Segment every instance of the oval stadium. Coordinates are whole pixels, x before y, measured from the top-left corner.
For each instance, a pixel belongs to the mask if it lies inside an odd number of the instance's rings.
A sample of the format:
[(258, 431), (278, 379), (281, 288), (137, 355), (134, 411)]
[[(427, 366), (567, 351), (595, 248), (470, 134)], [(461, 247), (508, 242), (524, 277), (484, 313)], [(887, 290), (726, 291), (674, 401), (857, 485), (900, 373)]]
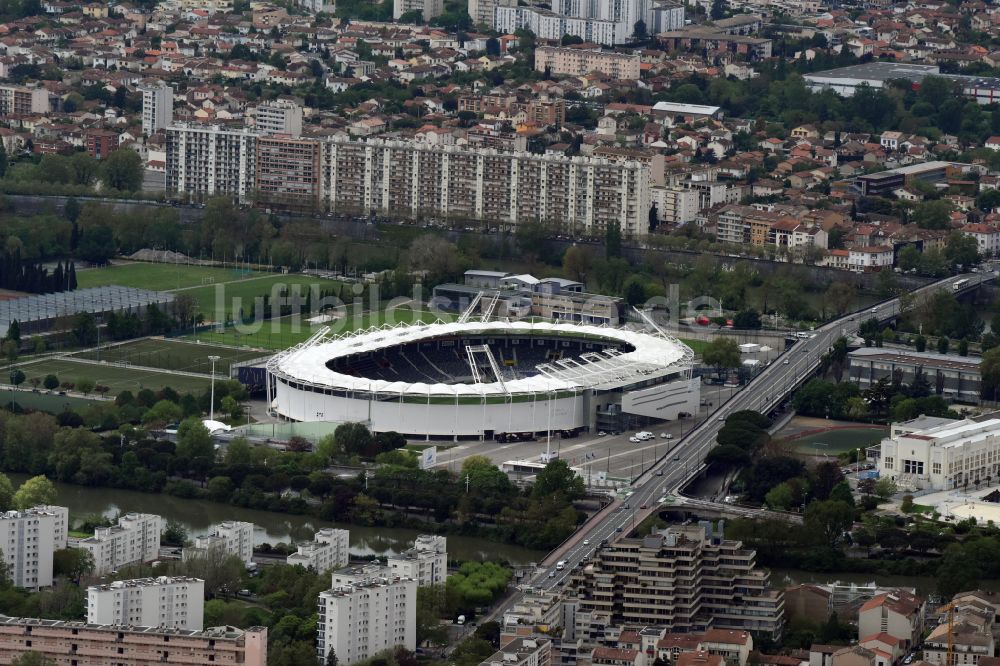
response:
[(615, 431), (698, 412), (700, 382), (691, 376), (693, 352), (676, 339), (651, 326), (647, 331), (584, 324), (514, 322), (495, 320), (405, 324), (334, 336), (325, 329), (309, 340), (272, 357), (267, 363), (266, 388), (275, 414), (293, 421), (364, 422), (375, 432), (397, 431), (411, 437), (434, 439), (496, 438), (500, 442), (555, 431), (571, 436), (583, 431)]

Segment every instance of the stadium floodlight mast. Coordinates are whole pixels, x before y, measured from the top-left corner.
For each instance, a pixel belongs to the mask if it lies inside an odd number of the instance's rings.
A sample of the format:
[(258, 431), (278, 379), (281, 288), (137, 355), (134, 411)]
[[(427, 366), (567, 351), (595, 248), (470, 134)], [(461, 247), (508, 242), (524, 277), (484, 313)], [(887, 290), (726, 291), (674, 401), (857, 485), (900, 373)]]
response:
[(210, 402), (210, 420), (214, 420), (214, 393), (215, 371), (215, 363), (220, 360), (221, 357), (217, 355), (211, 355), (207, 357), (211, 364), (211, 379)]

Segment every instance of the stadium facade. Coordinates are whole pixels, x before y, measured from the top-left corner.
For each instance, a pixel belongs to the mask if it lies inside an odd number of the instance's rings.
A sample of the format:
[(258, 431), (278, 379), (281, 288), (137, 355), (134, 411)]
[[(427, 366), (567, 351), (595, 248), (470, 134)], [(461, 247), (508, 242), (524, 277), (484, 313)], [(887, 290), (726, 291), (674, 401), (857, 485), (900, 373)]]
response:
[(267, 364), (266, 388), (273, 412), (293, 421), (365, 422), (374, 432), (396, 431), (412, 437), (441, 438), (497, 438), (508, 435), (523, 436), (552, 432), (575, 433), (586, 430), (615, 430), (698, 412), (700, 383), (691, 374), (693, 351), (665, 333), (586, 324), (466, 321), (450, 323), (400, 325), (335, 336), (324, 330), (309, 340), (271, 358)]

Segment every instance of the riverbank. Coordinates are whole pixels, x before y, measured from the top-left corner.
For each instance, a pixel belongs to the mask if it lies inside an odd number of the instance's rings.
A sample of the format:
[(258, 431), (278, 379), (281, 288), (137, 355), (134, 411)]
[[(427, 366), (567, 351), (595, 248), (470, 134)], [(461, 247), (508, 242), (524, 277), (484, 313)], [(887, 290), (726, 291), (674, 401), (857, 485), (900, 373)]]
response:
[[(311, 516), (290, 514), (243, 508), (204, 500), (183, 499), (169, 495), (56, 483), (58, 505), (69, 507), (71, 522), (77, 523), (94, 514), (112, 518), (119, 513), (136, 512), (155, 513), (184, 527), (191, 537), (208, 533), (211, 527), (225, 520), (249, 521), (255, 524), (255, 544), (299, 543), (310, 541), (317, 530), (327, 527), (350, 529), (350, 554), (356, 557), (384, 556), (408, 549), (421, 530), (398, 527), (370, 527), (321, 520)], [(544, 552), (475, 537), (447, 535), (449, 556), (457, 560), (493, 561), (506, 560), (517, 567), (540, 561)], [(16, 486), (30, 476), (22, 474), (7, 474)]]

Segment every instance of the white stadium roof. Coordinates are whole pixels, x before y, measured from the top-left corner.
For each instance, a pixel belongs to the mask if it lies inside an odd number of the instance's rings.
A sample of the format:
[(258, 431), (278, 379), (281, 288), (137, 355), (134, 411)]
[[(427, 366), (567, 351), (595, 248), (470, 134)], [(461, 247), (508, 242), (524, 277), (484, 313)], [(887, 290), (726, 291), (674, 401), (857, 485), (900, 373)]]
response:
[[(691, 350), (677, 340), (662, 333), (584, 324), (511, 322), (499, 320), (487, 322), (405, 324), (334, 336), (326, 328), (311, 339), (272, 358), (268, 364), (268, 371), (287, 379), (333, 389), (393, 394), (452, 396), (479, 396), (534, 393), (591, 388), (612, 388), (671, 373), (690, 366), (693, 356)], [(584, 354), (576, 359), (567, 359), (538, 366), (539, 375), (500, 382), (466, 383), (411, 383), (359, 377), (336, 372), (327, 367), (327, 362), (334, 358), (380, 350), (423, 340), (452, 335), (482, 336), (492, 334), (499, 335), (559, 335), (602, 338), (626, 343), (635, 348), (629, 352), (609, 350)]]

